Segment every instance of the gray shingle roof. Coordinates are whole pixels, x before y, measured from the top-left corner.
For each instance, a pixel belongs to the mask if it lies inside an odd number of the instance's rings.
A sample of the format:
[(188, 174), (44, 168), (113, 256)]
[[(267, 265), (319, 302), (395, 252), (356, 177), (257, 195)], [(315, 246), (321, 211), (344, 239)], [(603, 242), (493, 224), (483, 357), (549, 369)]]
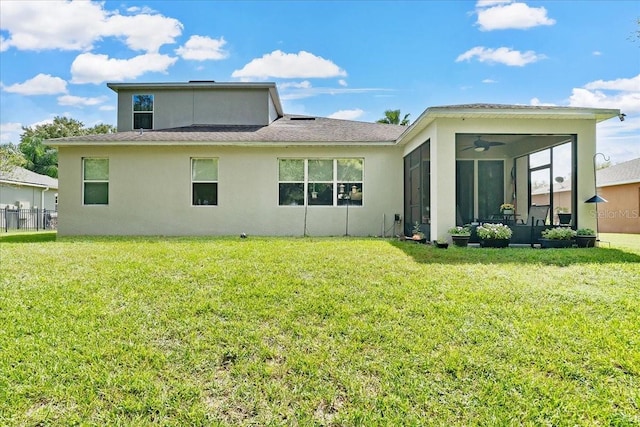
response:
[(12, 171), (6, 172), (0, 172), (0, 181), (23, 185), (27, 185), (41, 187), (47, 187), (57, 189), (58, 187), (58, 180), (48, 176), (39, 174), (21, 167), (15, 167)]
[(615, 185), (620, 184), (640, 182), (640, 158), (639, 158), (611, 166), (603, 169), (599, 169), (596, 173), (596, 180), (598, 187)]
[(185, 127), (158, 130), (134, 131), (75, 137), (60, 138), (49, 141), (50, 145), (83, 145), (87, 143), (98, 145), (102, 143), (113, 144), (123, 144), (168, 143), (250, 143), (254, 144), (265, 143), (392, 143), (407, 129), (403, 126), (362, 122), (306, 116), (286, 115), (265, 126), (227, 125), (193, 125)]

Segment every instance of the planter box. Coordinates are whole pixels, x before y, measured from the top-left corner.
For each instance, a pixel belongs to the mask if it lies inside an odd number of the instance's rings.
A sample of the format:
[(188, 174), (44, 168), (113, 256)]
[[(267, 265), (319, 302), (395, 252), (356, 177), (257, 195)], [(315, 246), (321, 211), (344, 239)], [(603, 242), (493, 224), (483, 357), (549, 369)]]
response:
[(577, 247), (581, 248), (594, 247), (595, 247), (596, 237), (597, 236), (576, 236), (575, 240), (576, 242)]
[(460, 247), (467, 247), (470, 239), (470, 236), (460, 236), (452, 235), (452, 240), (454, 245)]
[(480, 241), (480, 245), (481, 247), (492, 248), (505, 248), (509, 246), (510, 240), (511, 239), (481, 239)]
[(542, 238), (538, 240), (540, 241), (541, 248), (567, 248), (572, 247), (574, 242), (573, 239), (546, 239)]

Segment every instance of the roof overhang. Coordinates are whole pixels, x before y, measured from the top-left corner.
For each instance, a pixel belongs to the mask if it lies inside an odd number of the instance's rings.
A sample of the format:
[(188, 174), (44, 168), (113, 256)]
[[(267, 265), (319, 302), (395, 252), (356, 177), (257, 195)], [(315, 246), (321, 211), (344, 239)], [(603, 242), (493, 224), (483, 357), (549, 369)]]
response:
[(620, 115), (620, 109), (609, 109), (574, 107), (539, 106), (499, 105), (469, 104), (471, 105), (447, 106), (439, 106), (427, 108), (406, 130), (398, 139), (398, 144), (404, 144), (418, 133), (426, 128), (436, 120), (441, 118), (464, 119), (503, 119), (507, 118), (520, 119), (580, 120), (594, 120), (600, 122)]
[(0, 179), (0, 183), (15, 186), (31, 187), (45, 189), (56, 189), (57, 191), (58, 187), (57, 186), (47, 185), (22, 181), (5, 179)]

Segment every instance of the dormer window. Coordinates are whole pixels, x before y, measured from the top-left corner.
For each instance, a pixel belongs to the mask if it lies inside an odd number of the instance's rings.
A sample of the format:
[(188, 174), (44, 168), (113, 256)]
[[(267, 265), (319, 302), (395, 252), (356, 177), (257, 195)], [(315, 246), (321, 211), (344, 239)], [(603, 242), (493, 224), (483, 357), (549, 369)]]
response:
[(132, 99), (133, 101), (133, 130), (142, 129), (153, 129), (154, 95), (145, 94), (143, 95), (133, 95)]

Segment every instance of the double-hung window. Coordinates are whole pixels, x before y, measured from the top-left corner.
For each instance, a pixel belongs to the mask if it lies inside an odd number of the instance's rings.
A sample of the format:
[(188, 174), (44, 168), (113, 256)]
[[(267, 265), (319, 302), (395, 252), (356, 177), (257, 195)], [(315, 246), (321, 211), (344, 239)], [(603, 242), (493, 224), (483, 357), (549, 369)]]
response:
[(191, 158), (192, 206), (214, 206), (218, 204), (218, 158)]
[(363, 159), (337, 159), (336, 162), (337, 169), (338, 205), (343, 205), (347, 204), (356, 205), (362, 205), (363, 187)]
[(279, 205), (304, 205), (305, 195), (305, 159), (279, 159)]
[(363, 159), (359, 158), (352, 159), (279, 159), (279, 206), (288, 206), (305, 205), (312, 206), (327, 206), (362, 205), (363, 187)]
[(108, 205), (109, 199), (109, 159), (105, 158), (83, 158), (83, 205)]
[(133, 130), (142, 129), (153, 129), (154, 98), (154, 95), (146, 94), (140, 95), (133, 95), (132, 99), (133, 103)]

